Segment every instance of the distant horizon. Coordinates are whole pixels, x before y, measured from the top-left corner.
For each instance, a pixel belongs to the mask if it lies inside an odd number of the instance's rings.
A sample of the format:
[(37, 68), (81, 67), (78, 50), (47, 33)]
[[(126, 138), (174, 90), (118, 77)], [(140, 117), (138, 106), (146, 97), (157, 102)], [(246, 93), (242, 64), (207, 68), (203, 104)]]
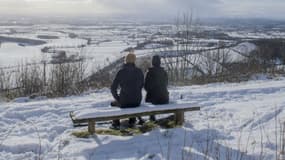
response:
[[(18, 24), (44, 24), (48, 23), (69, 24), (77, 24), (75, 23), (84, 24), (94, 24), (102, 22), (108, 22), (113, 23), (111, 22), (134, 23), (167, 23), (171, 24), (176, 22), (177, 18), (183, 18), (183, 16), (174, 16), (168, 19), (164, 19), (156, 20), (158, 19), (136, 18), (132, 18), (118, 17), (120, 16), (115, 17), (86, 16), (82, 15), (74, 16), (41, 16), (37, 15), (31, 16), (6, 15), (1, 15), (0, 25), (6, 22), (6, 23), (13, 24), (13, 23)], [(211, 24), (215, 23), (220, 24), (233, 23), (237, 23), (242, 22), (240, 23), (255, 24), (263, 24), (265, 25), (269, 23), (280, 23), (285, 25), (285, 19), (264, 18), (260, 18), (256, 17), (257, 18), (243, 17), (209, 17), (197, 18), (194, 14), (193, 19), (194, 19), (206, 24)]]
[[(191, 15), (191, 13), (189, 12), (184, 12), (180, 14), (174, 14), (168, 17), (162, 18), (139, 17), (134, 16), (116, 15), (115, 16), (111, 15), (25, 15), (5, 14), (1, 14), (0, 17), (2, 20), (23, 19), (49, 19), (53, 20), (66, 19), (72, 19), (76, 20), (81, 19), (94, 19), (110, 21), (110, 20), (127, 21), (148, 21), (167, 22), (171, 22), (176, 19), (178, 18), (182, 18), (184, 14), (185, 15)], [(201, 17), (198, 15), (193, 14), (193, 18), (206, 21), (209, 20), (258, 20), (279, 21), (285, 21), (285, 16), (284, 18), (264, 17), (252, 17), (232, 16), (210, 17)]]
[(0, 0), (0, 13), (1, 17), (9, 16), (26, 17), (31, 17), (35, 16), (42, 17), (65, 17), (69, 18), (80, 17), (92, 17), (114, 19), (124, 18), (128, 21), (130, 19), (160, 21), (167, 21), (172, 19), (178, 15), (185, 13), (193, 13), (194, 16), (200, 19), (227, 18), (232, 18), (230, 19), (239, 18), (237, 19), (246, 18), (244, 19), (260, 18), (276, 20), (285, 20), (285, 0), (252, 0), (248, 1), (242, 0), (238, 1), (232, 0), (159, 0), (112, 0)]

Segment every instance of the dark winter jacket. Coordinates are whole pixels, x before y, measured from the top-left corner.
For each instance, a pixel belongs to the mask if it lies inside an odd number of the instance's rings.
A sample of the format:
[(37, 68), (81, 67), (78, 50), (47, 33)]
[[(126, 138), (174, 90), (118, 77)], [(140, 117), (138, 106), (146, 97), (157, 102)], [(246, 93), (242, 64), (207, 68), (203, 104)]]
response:
[(158, 56), (154, 56), (153, 59), (153, 67), (149, 69), (149, 70), (146, 76), (145, 83), (144, 87), (147, 93), (146, 98), (146, 102), (149, 102), (153, 104), (165, 104), (169, 103), (169, 94), (167, 89), (168, 81), (168, 76), (165, 70), (161, 67), (160, 66), (160, 59)]
[[(142, 98), (142, 90), (144, 82), (144, 76), (142, 71), (133, 64), (129, 63), (124, 65), (122, 69), (118, 72), (111, 86), (111, 91), (113, 96), (120, 104), (122, 108), (130, 108), (139, 106), (141, 102)], [(118, 95), (118, 90), (120, 86), (120, 92)]]

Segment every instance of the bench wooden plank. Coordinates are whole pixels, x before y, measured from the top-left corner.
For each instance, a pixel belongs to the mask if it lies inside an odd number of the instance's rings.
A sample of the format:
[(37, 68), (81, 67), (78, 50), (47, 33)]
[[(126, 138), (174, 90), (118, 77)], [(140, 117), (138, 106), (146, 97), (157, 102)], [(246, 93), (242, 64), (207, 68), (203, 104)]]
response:
[(141, 106), (136, 108), (124, 108), (126, 109), (111, 107), (92, 109), (77, 111), (71, 113), (71, 117), (75, 122), (82, 123), (86, 122), (90, 119), (92, 119), (96, 121), (106, 121), (115, 119), (119, 119), (128, 118), (132, 116), (136, 117), (137, 116), (145, 116), (153, 114), (159, 114), (174, 113), (177, 111), (184, 111), (182, 112), (191, 111), (196, 111), (200, 110), (200, 107), (195, 107), (198, 105), (188, 104), (177, 104), (157, 105), (153, 105), (145, 104)]
[[(99, 117), (94, 117), (79, 119), (78, 117), (77, 119), (73, 112), (70, 113), (74, 123), (83, 123), (87, 122), (91, 119), (97, 121), (97, 122), (102, 121), (107, 121), (117, 119), (123, 119), (132, 117), (145, 116), (151, 115), (162, 114), (175, 113), (177, 111), (184, 113), (184, 112), (189, 111), (199, 111), (200, 109), (200, 107), (191, 107), (193, 108), (185, 109), (172, 109), (161, 111), (148, 111), (141, 113), (124, 114), (120, 115), (113, 116)], [(182, 114), (177, 114), (180, 115)]]
[(74, 124), (79, 123), (87, 123), (88, 125), (88, 131), (91, 135), (95, 133), (95, 122), (103, 121), (107, 121), (117, 119), (123, 119), (133, 117), (144, 116), (160, 114), (174, 113), (175, 115), (175, 123), (178, 125), (183, 125), (184, 121), (184, 113), (188, 111), (199, 111), (201, 107), (196, 107), (195, 105), (191, 104), (178, 104), (156, 105), (146, 105), (144, 104), (143, 106), (135, 108), (130, 108), (126, 109), (110, 107), (87, 110), (82, 111), (70, 112), (70, 116)]

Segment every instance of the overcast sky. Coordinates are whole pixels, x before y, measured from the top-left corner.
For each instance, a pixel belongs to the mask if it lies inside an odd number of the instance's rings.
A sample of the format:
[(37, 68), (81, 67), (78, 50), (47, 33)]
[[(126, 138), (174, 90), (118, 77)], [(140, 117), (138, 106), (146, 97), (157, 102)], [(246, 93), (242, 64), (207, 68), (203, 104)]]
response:
[(168, 17), (173, 18), (178, 15), (183, 13), (192, 11), (196, 17), (202, 18), (223, 17), (259, 18), (285, 19), (285, 0), (0, 0), (0, 15), (30, 15), (63, 16), (97, 16), (124, 17), (152, 19), (157, 19), (159, 18), (164, 19)]

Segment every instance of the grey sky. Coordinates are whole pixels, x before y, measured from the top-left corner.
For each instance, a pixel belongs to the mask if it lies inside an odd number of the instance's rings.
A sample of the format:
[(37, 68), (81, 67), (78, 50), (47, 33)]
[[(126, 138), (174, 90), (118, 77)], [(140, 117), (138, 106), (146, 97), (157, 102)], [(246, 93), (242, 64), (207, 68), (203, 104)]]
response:
[(82, 15), (95, 16), (113, 16), (147, 18), (149, 19), (154, 18), (164, 18), (169, 17), (174, 18), (176, 15), (187, 12), (192, 11), (196, 17), (238, 17), (261, 18), (285, 19), (285, 0), (0, 0), (0, 14), (5, 15), (5, 14), (18, 15), (55, 15), (78, 16)]

